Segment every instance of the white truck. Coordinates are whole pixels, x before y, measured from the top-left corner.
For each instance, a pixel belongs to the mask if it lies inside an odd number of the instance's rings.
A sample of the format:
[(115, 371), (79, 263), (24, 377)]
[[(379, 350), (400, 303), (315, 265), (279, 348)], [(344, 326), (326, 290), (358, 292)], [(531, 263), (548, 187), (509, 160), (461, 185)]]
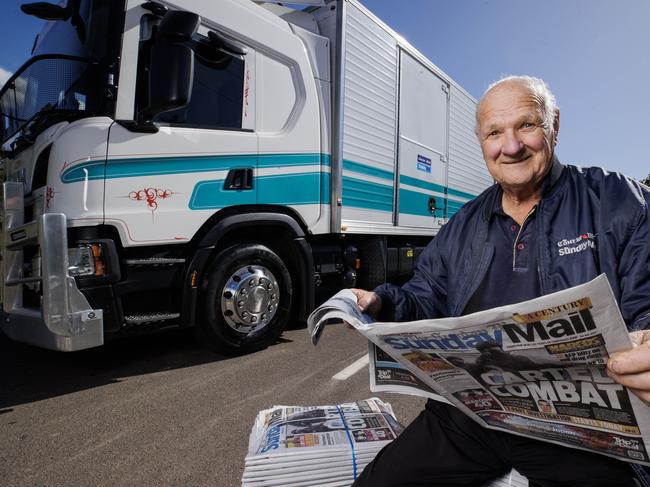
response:
[(417, 254), (458, 208), (491, 184), (474, 133), (475, 99), (356, 0), (311, 0), (294, 9), (252, 0), (69, 0), (67, 6), (40, 3), (22, 5), (23, 12), (48, 21), (35, 41), (32, 56), (0, 90), (2, 161), (6, 175), (1, 198), (2, 331), (14, 340), (64, 352), (100, 346), (108, 337), (169, 327), (194, 328), (211, 345), (231, 353), (251, 352), (275, 342), (290, 319), (305, 319), (321, 291), (409, 278)]

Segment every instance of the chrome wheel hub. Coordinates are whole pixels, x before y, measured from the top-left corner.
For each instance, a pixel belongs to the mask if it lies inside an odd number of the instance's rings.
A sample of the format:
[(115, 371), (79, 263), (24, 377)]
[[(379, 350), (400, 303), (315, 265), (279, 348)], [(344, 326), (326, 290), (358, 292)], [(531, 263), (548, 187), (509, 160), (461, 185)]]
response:
[(257, 265), (250, 265), (239, 269), (230, 276), (224, 287), (221, 299), (221, 311), (226, 322), (231, 328), (240, 333), (250, 333), (264, 328), (272, 319), (276, 313), (280, 297), (279, 287), (276, 278), (267, 268)]

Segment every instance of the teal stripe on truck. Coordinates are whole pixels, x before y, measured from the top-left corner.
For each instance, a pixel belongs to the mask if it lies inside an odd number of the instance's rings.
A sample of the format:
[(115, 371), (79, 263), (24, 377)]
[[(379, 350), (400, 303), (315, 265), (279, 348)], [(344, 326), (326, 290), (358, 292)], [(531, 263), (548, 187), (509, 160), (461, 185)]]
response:
[[(389, 212), (393, 212), (393, 186), (394, 174), (389, 171), (368, 165), (348, 160), (343, 160), (343, 168), (345, 174), (342, 178), (342, 203), (344, 207), (358, 208), (368, 210)], [(360, 178), (365, 175), (379, 179), (386, 180), (387, 185), (367, 180)]]
[(455, 201), (448, 199), (447, 202), (447, 217), (450, 218), (464, 205), (464, 203)]
[(477, 195), (472, 194), (468, 193), (458, 190), (451, 188), (447, 188), (447, 192), (449, 196), (457, 196), (463, 198), (472, 199), (476, 197)]
[(418, 179), (410, 176), (404, 175), (400, 175), (400, 183), (424, 189), (441, 193), (445, 193), (446, 189), (444, 186), (434, 183)]
[(348, 160), (343, 160), (343, 170), (357, 173), (375, 177), (388, 180), (393, 181), (394, 177), (394, 173), (393, 172), (382, 169), (364, 164)]
[(426, 216), (433, 217), (432, 213), (428, 211), (429, 200), (431, 197), (435, 198), (436, 204), (436, 212), (435, 216), (442, 217), (444, 212), (445, 205), (445, 201), (444, 197), (435, 196), (406, 189), (400, 189), (399, 198), (400, 213), (402, 213), (419, 216)]
[(125, 178), (220, 171), (233, 168), (252, 167), (282, 167), (308, 165), (316, 165), (331, 166), (329, 154), (313, 153), (294, 154), (235, 154), (200, 156), (158, 157), (119, 159), (110, 159), (106, 165), (103, 161), (91, 161), (83, 162), (67, 168), (61, 173), (61, 182), (70, 183), (87, 180)]
[(393, 189), (392, 185), (384, 185), (369, 181), (347, 176), (343, 176), (342, 181), (342, 203), (344, 207), (352, 207), (371, 210), (384, 211), (393, 212)]
[(212, 209), (219, 209), (234, 205), (253, 204), (301, 205), (308, 204), (330, 204), (329, 187), (330, 175), (327, 173), (314, 172), (264, 176), (256, 178), (253, 185), (256, 189), (246, 190), (224, 190), (224, 180), (201, 181), (195, 186), (189, 202), (189, 208), (193, 210)]

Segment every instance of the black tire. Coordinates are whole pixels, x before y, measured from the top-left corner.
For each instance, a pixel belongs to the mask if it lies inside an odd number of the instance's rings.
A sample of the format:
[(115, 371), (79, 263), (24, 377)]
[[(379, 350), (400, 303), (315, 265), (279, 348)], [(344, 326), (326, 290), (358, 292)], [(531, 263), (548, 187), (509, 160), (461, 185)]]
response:
[(254, 352), (263, 349), (276, 342), (290, 320), (293, 290), (291, 275), (282, 260), (272, 249), (260, 244), (245, 243), (234, 245), (219, 252), (212, 262), (208, 272), (203, 303), (203, 318), (199, 324), (201, 333), (211, 346), (221, 352), (236, 355)]

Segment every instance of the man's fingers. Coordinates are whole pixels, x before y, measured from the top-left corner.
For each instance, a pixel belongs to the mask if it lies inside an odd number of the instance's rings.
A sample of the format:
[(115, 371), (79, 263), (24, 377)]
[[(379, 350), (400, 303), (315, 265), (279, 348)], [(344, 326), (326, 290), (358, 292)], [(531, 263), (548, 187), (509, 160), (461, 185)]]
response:
[(608, 368), (617, 375), (628, 374), (636, 374), (641, 372), (650, 371), (650, 342), (645, 342), (640, 345), (630, 350), (613, 354), (608, 362)]
[(380, 311), (382, 305), (381, 300), (377, 294), (372, 291), (362, 290), (364, 289), (351, 288), (351, 290), (357, 298), (357, 304), (362, 312), (368, 313), (371, 317), (376, 317)]
[(360, 308), (364, 311), (368, 310), (372, 305), (373, 301), (373, 295), (371, 294), (367, 294), (357, 302)]
[(647, 392), (650, 393), (650, 371), (646, 372), (631, 374), (617, 374), (610, 371), (608, 372), (610, 377), (618, 383), (632, 389), (649, 391)]
[(650, 334), (643, 332), (635, 332), (630, 334), (634, 347), (630, 350), (613, 354), (608, 361), (608, 373), (610, 377), (618, 383), (628, 388), (645, 403), (650, 405), (650, 341), (648, 341)]
[(367, 305), (367, 295), (370, 294), (368, 291), (362, 289), (352, 288), (349, 290), (356, 296), (357, 300), (357, 304), (362, 311), (365, 311), (365, 309)]

